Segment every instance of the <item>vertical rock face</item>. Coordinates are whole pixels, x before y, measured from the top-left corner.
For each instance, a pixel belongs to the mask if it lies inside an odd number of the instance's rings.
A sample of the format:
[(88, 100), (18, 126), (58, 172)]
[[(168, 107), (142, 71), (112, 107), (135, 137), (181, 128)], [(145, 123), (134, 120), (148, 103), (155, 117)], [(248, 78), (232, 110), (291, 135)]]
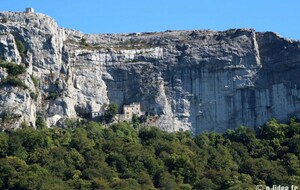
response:
[[(293, 116), (300, 116), (300, 81), (297, 77), (300, 73), (300, 42), (287, 40), (271, 32), (259, 33), (249, 29), (240, 29), (218, 32), (206, 30), (200, 31), (168, 31), (160, 33), (147, 33), (86, 35), (79, 32), (58, 27), (54, 20), (42, 14), (1, 12), (0, 17), (0, 59), (26, 66), (26, 73), (18, 76), (26, 85), (26, 89), (11, 85), (1, 85), (0, 103), (0, 112), (2, 116), (8, 113), (13, 113), (14, 119), (1, 122), (1, 127), (19, 127), (22, 121), (29, 121), (34, 126), (37, 115), (44, 116), (49, 126), (54, 125), (61, 119), (67, 118), (88, 117), (92, 111), (103, 111), (105, 105), (111, 102), (116, 103), (120, 106), (134, 102), (140, 102), (142, 111), (159, 116), (158, 125), (162, 129), (170, 131), (187, 130), (197, 133), (204, 131), (216, 131), (223, 132), (227, 129), (245, 125), (251, 127), (259, 126), (269, 119), (274, 117), (280, 120), (286, 120)], [(1, 84), (10, 75), (5, 68), (0, 67)], [(23, 43), (26, 51), (22, 52), (18, 46), (19, 42)]]

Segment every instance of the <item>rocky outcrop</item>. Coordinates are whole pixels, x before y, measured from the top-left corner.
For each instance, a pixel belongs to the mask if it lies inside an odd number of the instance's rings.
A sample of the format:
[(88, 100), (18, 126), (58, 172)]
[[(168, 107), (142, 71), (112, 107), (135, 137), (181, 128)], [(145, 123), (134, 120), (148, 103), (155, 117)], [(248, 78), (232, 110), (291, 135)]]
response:
[[(197, 133), (204, 131), (216, 131), (223, 132), (227, 129), (245, 125), (251, 127), (259, 126), (269, 119), (274, 117), (280, 120), (286, 120), (293, 116), (300, 116), (300, 83), (297, 77), (300, 73), (300, 42), (285, 39), (272, 32), (259, 33), (251, 29), (235, 29), (219, 32), (207, 30), (183, 31), (169, 31), (158, 33), (142, 33), (87, 35), (80, 32), (58, 27), (53, 19), (43, 14), (1, 12), (0, 16), (2, 23), (0, 23), (0, 58), (17, 64), (26, 66), (26, 73), (17, 77), (24, 81), (28, 88), (24, 89), (14, 86), (1, 85), (0, 106), (0, 114), (9, 112), (18, 115), (15, 120), (9, 122), (9, 126), (18, 127), (22, 121), (30, 121), (34, 127), (37, 115), (44, 116), (49, 126), (54, 125), (60, 120), (67, 118), (87, 117), (93, 111), (103, 111), (105, 105), (111, 102), (116, 103), (120, 106), (134, 102), (140, 102), (142, 110), (150, 114), (159, 115), (158, 124), (160, 128), (170, 131), (187, 130)], [(17, 45), (19, 40), (24, 44), (26, 51), (21, 53)], [(2, 67), (0, 73), (1, 81), (7, 77), (7, 71)], [(33, 93), (37, 95), (36, 99), (32, 97)], [(39, 80), (38, 86), (34, 78)]]

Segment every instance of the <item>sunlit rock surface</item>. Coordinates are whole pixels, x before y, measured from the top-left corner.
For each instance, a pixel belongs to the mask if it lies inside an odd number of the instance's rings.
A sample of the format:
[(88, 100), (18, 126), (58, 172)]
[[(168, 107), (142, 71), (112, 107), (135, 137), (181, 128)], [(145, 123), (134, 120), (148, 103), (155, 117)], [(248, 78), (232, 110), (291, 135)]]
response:
[[(105, 105), (112, 102), (117, 103), (120, 108), (125, 104), (140, 102), (142, 111), (159, 116), (158, 127), (168, 131), (189, 130), (193, 133), (197, 133), (205, 131), (214, 131), (223, 132), (228, 129), (244, 125), (251, 127), (259, 126), (271, 118), (276, 118), (283, 121), (291, 117), (300, 115), (300, 79), (300, 42), (287, 40), (271, 32), (260, 33), (250, 29), (235, 29), (219, 32), (207, 30), (183, 31), (170, 31), (155, 33), (109, 34), (93, 35), (87, 35), (77, 31), (60, 28), (52, 18), (42, 14), (1, 12), (2, 24), (0, 21), (0, 58), (4, 60), (26, 65), (27, 71), (25, 75), (20, 76), (29, 89), (21, 89), (17, 87), (2, 86), (0, 90), (0, 113), (9, 111), (19, 116), (10, 123), (9, 127), (18, 127), (22, 121), (28, 121), (34, 126), (37, 115), (44, 116), (49, 126), (64, 118), (88, 117), (93, 111), (103, 111)], [(17, 39), (22, 41), (26, 49), (24, 56), (19, 53), (16, 43)], [(0, 68), (0, 77), (2, 81), (7, 75), (6, 69)], [(39, 81), (39, 85), (35, 86), (30, 76), (36, 77)], [(37, 99), (33, 100), (29, 95), (33, 92), (37, 94)], [(2, 123), (1, 127), (8, 127)]]

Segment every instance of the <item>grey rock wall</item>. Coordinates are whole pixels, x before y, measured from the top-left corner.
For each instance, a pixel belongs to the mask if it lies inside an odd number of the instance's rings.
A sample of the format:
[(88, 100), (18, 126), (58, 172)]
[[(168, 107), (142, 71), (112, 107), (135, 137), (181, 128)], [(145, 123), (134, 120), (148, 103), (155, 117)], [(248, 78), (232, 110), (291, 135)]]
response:
[[(183, 31), (169, 31), (157, 33), (145, 33), (86, 35), (78, 31), (60, 28), (51, 17), (41, 14), (34, 14), (2, 12), (0, 16), (8, 19), (7, 23), (0, 23), (0, 58), (26, 65), (27, 73), (21, 76), (29, 88), (25, 90), (14, 87), (1, 87), (0, 104), (0, 113), (9, 109), (22, 116), (12, 122), (12, 127), (18, 127), (23, 120), (30, 121), (34, 126), (37, 115), (45, 116), (47, 122), (50, 127), (65, 118), (87, 117), (92, 111), (103, 111), (105, 105), (111, 102), (116, 103), (120, 106), (134, 102), (140, 102), (142, 110), (150, 114), (159, 115), (158, 126), (166, 131), (189, 130), (193, 133), (197, 133), (205, 131), (216, 131), (223, 132), (227, 129), (245, 125), (251, 127), (257, 127), (273, 117), (286, 122), (291, 116), (300, 116), (300, 83), (298, 77), (300, 73), (300, 42), (285, 39), (272, 32), (259, 33), (249, 29), (235, 29), (219, 32), (207, 30)], [(21, 40), (27, 49), (22, 57), (16, 45), (16, 40)], [(35, 87), (30, 76), (34, 76), (40, 80), (39, 86)], [(1, 81), (6, 77), (7, 72), (1, 68), (0, 73)], [(38, 95), (37, 101), (30, 98), (31, 91)]]

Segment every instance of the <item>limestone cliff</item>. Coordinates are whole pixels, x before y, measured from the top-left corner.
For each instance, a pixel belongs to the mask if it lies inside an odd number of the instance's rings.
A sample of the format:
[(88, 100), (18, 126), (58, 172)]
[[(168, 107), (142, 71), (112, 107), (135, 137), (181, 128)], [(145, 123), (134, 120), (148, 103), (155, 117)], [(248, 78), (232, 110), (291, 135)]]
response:
[[(300, 81), (298, 77), (300, 73), (300, 42), (287, 40), (271, 32), (260, 33), (250, 29), (235, 29), (219, 32), (207, 30), (183, 31), (169, 31), (158, 33), (142, 33), (87, 35), (80, 32), (58, 27), (53, 19), (43, 14), (2, 12), (0, 18), (0, 58), (17, 64), (26, 66), (26, 73), (18, 76), (28, 88), (22, 88), (11, 85), (1, 85), (0, 102), (0, 113), (10, 113), (14, 115), (14, 119), (9, 121), (9, 126), (18, 127), (22, 121), (30, 121), (34, 127), (37, 114), (45, 117), (50, 127), (63, 118), (74, 118), (87, 116), (93, 111), (103, 111), (103, 105), (113, 102), (120, 106), (134, 102), (140, 102), (143, 111), (161, 116), (158, 122), (159, 127), (167, 131), (188, 130), (197, 133), (204, 131), (223, 131), (243, 125), (255, 127), (274, 117), (280, 120), (286, 120), (292, 116), (300, 116)], [(1, 67), (0, 72), (1, 82), (8, 76), (7, 70)], [(25, 47), (25, 51), (21, 53), (17, 43), (22, 42)], [(1, 127), (6, 127), (2, 120)]]

